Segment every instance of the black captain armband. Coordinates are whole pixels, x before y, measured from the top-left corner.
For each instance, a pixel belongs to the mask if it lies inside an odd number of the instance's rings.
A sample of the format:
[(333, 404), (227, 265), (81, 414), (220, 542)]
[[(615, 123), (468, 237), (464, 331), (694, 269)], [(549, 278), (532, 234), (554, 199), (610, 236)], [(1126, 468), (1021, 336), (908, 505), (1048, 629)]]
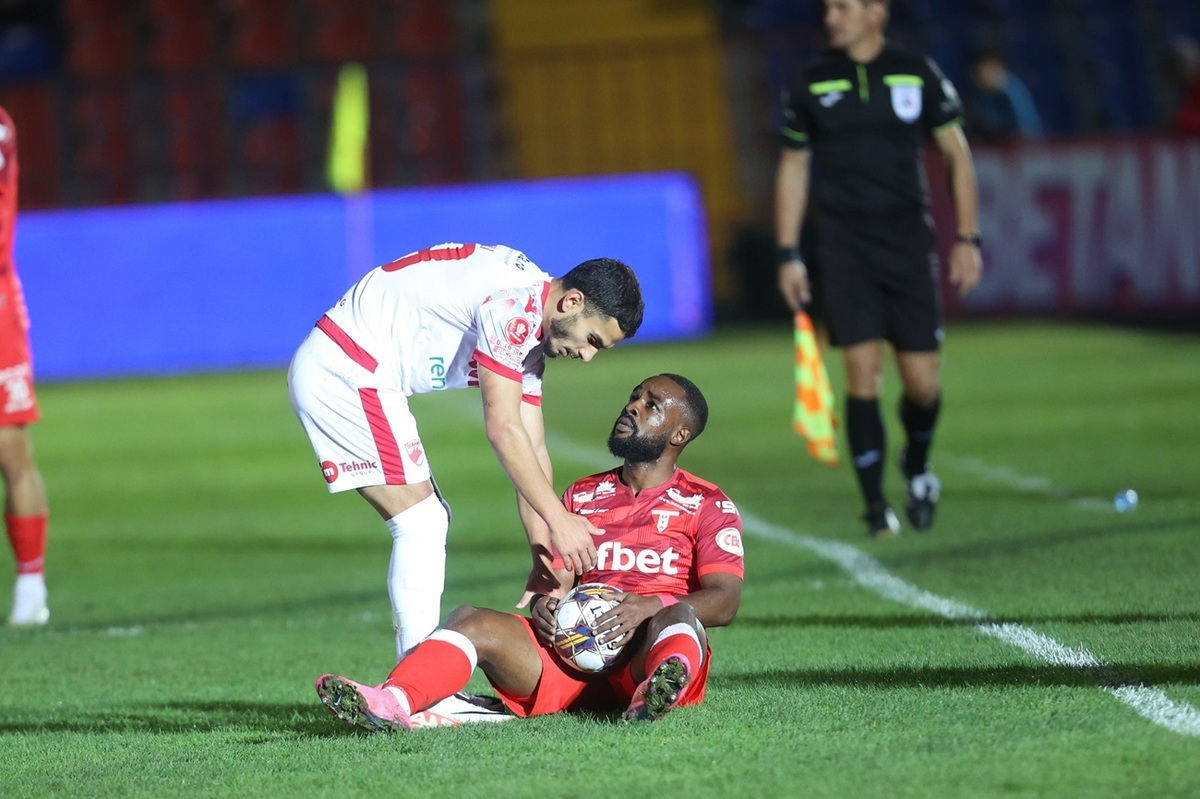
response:
[(802, 261), (799, 249), (796, 245), (789, 247), (781, 247), (777, 248), (776, 265), (781, 266), (792, 261)]
[(969, 244), (977, 248), (981, 247), (981, 238), (979, 234), (972, 234), (968, 235), (964, 234), (957, 234), (955, 237), (955, 242)]

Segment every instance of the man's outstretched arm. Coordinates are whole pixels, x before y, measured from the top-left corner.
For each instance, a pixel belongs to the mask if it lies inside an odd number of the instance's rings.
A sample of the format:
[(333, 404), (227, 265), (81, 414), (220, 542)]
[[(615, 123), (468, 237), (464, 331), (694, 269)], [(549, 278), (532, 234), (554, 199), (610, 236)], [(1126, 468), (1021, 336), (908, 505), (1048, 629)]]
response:
[(546, 524), (550, 540), (569, 567), (579, 574), (593, 567), (596, 561), (596, 549), (592, 538), (600, 532), (585, 519), (568, 512), (561, 503), (548, 478), (522, 417), (521, 404), (522, 387), (520, 383), (490, 370), (480, 364), (479, 371), (486, 434), (502, 466), (522, 498)]

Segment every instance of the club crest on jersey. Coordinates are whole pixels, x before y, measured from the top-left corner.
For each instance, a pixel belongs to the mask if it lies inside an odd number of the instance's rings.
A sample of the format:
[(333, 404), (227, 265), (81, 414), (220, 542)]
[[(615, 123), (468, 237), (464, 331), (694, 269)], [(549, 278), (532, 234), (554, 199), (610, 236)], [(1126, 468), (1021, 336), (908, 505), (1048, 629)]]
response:
[(686, 510), (694, 512), (698, 510), (705, 497), (704, 493), (698, 493), (691, 496), (685, 496), (677, 489), (673, 487), (667, 489), (667, 495), (668, 499)]
[(531, 331), (531, 326), (528, 320), (523, 317), (518, 317), (510, 320), (505, 326), (505, 333), (508, 340), (512, 345), (519, 347), (526, 341)]
[(405, 444), (405, 448), (410, 460), (416, 465), (421, 465), (424, 460), (424, 455), (423, 446), (420, 439), (413, 439)]
[(665, 532), (671, 519), (680, 515), (679, 511), (659, 509), (655, 509), (650, 512), (656, 517), (656, 527), (659, 532)]
[(714, 539), (719, 548), (729, 553), (740, 557), (745, 555), (740, 531), (732, 527), (727, 527), (719, 531)]
[(892, 85), (890, 89), (893, 110), (898, 118), (905, 123), (911, 123), (917, 120), (920, 116), (922, 108), (922, 95), (920, 86), (910, 85)]

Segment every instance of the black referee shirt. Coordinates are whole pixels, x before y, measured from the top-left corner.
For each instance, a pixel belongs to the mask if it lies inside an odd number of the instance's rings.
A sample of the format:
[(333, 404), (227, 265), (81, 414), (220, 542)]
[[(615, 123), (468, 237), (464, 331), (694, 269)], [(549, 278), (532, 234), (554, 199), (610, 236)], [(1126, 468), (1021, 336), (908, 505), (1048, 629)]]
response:
[(793, 148), (812, 147), (814, 177), (812, 195), (815, 206), (824, 211), (841, 215), (890, 216), (923, 211), (930, 197), (921, 153), (933, 130), (962, 123), (961, 103), (955, 89), (931, 60), (887, 43), (871, 63), (859, 64), (841, 51), (831, 50), (807, 65), (783, 94), (784, 124), (782, 131), (784, 145)]

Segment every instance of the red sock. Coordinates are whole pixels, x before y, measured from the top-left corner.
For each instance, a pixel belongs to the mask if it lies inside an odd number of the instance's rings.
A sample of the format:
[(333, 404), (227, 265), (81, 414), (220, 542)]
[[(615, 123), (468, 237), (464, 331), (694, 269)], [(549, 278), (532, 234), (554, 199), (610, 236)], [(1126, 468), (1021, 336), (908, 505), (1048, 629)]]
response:
[(5, 522), (7, 534), (10, 541), (17, 565), (18, 574), (35, 574), (43, 572), (47, 537), (48, 514), (22, 516), (6, 515)]
[(454, 694), (467, 685), (474, 670), (477, 656), (473, 645), (461, 634), (448, 630), (438, 630), (429, 638), (417, 645), (393, 670), (382, 685), (401, 688), (407, 696), (413, 712), (426, 709), (438, 701)]
[(688, 663), (690, 672), (693, 676), (702, 663), (702, 654), (698, 638), (690, 626), (683, 624), (669, 626), (652, 645), (645, 662), (645, 674), (649, 675), (668, 658), (674, 656), (682, 656)]

